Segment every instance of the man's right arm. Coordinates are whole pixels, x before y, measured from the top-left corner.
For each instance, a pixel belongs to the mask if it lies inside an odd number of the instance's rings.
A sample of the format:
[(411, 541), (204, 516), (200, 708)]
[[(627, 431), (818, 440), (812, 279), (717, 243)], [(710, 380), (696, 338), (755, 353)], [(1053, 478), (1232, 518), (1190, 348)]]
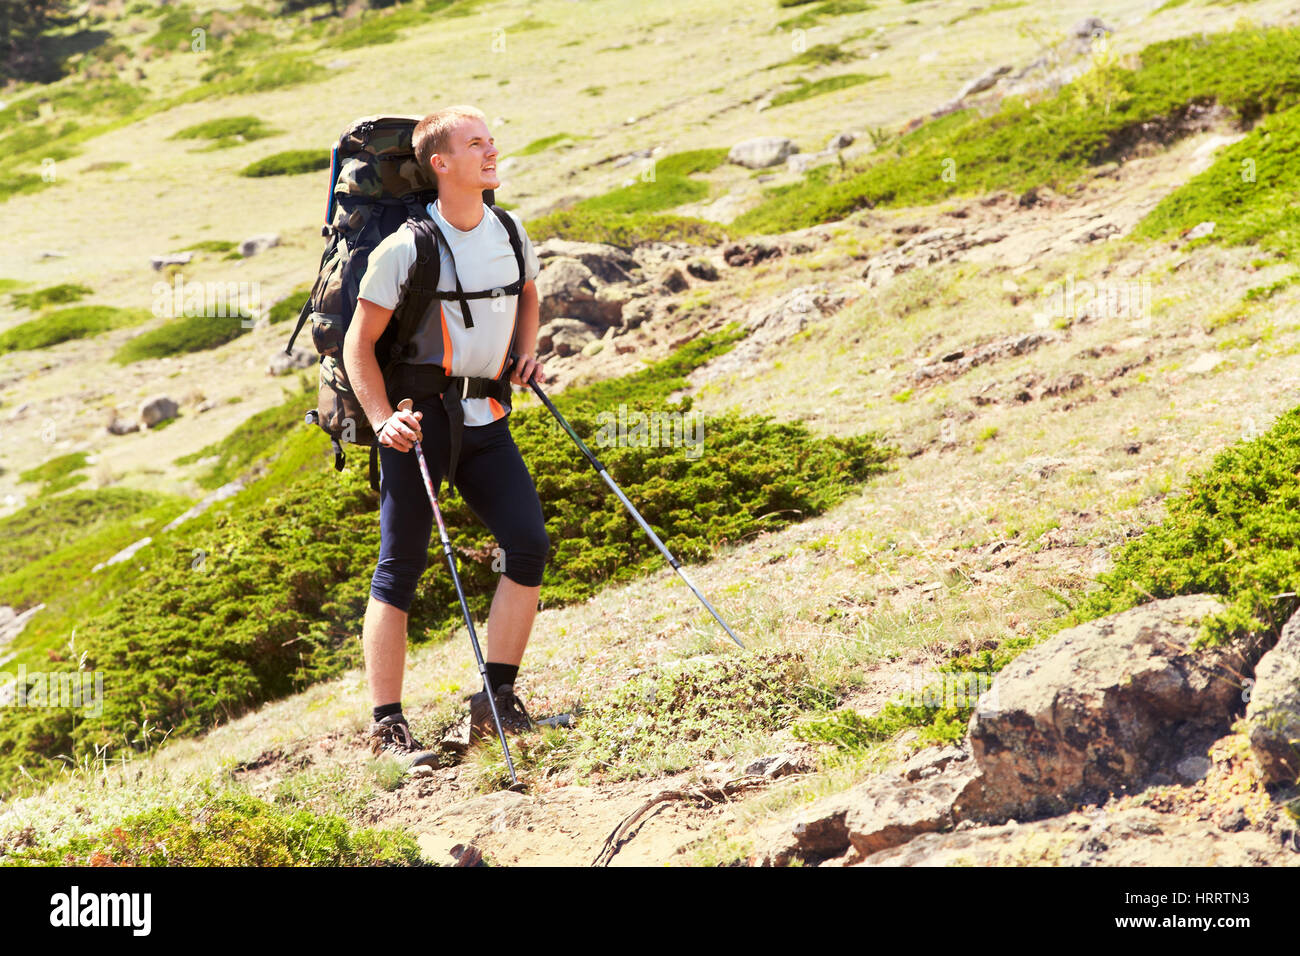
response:
[(395, 413), (388, 398), (382, 373), (375, 355), (375, 344), (388, 325), (393, 311), (361, 297), (345, 337), (343, 347), (343, 363), (352, 387), (380, 443), (404, 452), (409, 450), (422, 437), (419, 423), (422, 413), (404, 410)]

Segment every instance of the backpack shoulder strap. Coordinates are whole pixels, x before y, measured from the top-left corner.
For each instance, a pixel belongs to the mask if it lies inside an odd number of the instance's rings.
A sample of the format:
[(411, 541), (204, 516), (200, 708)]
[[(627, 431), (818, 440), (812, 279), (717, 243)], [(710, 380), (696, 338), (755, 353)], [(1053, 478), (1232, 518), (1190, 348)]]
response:
[(495, 205), (491, 205), (490, 208), (505, 228), (509, 237), (516, 261), (519, 274), (519, 283), (521, 287), (524, 283), (525, 270), (522, 249), (522, 243), (513, 217), (505, 210)]
[(389, 363), (394, 363), (406, 357), (416, 330), (434, 299), (440, 271), (440, 258), (437, 239), (438, 231), (431, 219), (411, 216), (405, 223), (412, 231), (415, 242), (416, 256), (409, 271), (404, 293), (396, 315), (397, 327)]

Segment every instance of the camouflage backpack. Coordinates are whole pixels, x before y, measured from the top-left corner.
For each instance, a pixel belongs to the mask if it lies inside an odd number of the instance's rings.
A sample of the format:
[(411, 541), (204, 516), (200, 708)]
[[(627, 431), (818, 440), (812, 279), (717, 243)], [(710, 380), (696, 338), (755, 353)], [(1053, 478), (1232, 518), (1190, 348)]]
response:
[(421, 171), (412, 147), (412, 134), (420, 117), (378, 116), (358, 119), (343, 132), (332, 152), (330, 190), (322, 233), (327, 239), (315, 282), (285, 350), (287, 355), (303, 326), (310, 320), (314, 344), (320, 355), (318, 407), (307, 413), (306, 422), (319, 425), (331, 438), (337, 471), (345, 465), (342, 442), (371, 447), (370, 485), (377, 488), (376, 440), (367, 417), (349, 383), (342, 352), (345, 333), (356, 309), (359, 287), (371, 252), (382, 240), (407, 222), (415, 233), (417, 256), (393, 318), (375, 346), (376, 359), (386, 378), (398, 361), (409, 355), (413, 335), (434, 298), (460, 299), (464, 317), (471, 315), (466, 299), (519, 293), (525, 281), (521, 243), (512, 217), (494, 204), (494, 190), (483, 190), (484, 202), (507, 228), (519, 270), (519, 280), (503, 289), (464, 293), (457, 279), (455, 292), (437, 292), (440, 267), (438, 241), (446, 243), (425, 207), (437, 197), (436, 180)]

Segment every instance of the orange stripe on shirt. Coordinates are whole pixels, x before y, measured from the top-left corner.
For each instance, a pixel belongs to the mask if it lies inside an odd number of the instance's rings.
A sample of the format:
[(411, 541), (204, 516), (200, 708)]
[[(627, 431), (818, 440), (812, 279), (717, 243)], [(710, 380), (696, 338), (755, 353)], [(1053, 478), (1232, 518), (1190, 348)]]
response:
[(489, 397), (490, 407), (493, 414), (493, 421), (498, 420), (505, 416), (506, 413), (504, 408), (495, 398)]
[(516, 309), (512, 317), (512, 324), (509, 343), (496, 373), (492, 378), (500, 378), (502, 371), (509, 356), (509, 353), (514, 344), (515, 328), (516, 327), (519, 304), (518, 298), (516, 298)]
[(440, 316), (442, 328), (443, 348), (444, 352), (443, 361), (443, 366), (446, 373), (449, 377), (452, 373), (452, 355), (453, 349), (447, 322), (442, 304), (440, 302)]

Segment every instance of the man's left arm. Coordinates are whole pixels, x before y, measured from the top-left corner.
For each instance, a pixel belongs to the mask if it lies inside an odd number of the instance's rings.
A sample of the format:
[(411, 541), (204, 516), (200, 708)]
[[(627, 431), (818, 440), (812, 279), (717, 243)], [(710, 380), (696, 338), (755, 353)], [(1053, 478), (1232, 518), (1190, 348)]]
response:
[(537, 360), (535, 354), (539, 325), (539, 299), (535, 281), (529, 280), (523, 286), (519, 296), (516, 332), (514, 341), (515, 351), (519, 358), (510, 377), (512, 384), (525, 387), (535, 373), (537, 383), (545, 382), (541, 364)]

